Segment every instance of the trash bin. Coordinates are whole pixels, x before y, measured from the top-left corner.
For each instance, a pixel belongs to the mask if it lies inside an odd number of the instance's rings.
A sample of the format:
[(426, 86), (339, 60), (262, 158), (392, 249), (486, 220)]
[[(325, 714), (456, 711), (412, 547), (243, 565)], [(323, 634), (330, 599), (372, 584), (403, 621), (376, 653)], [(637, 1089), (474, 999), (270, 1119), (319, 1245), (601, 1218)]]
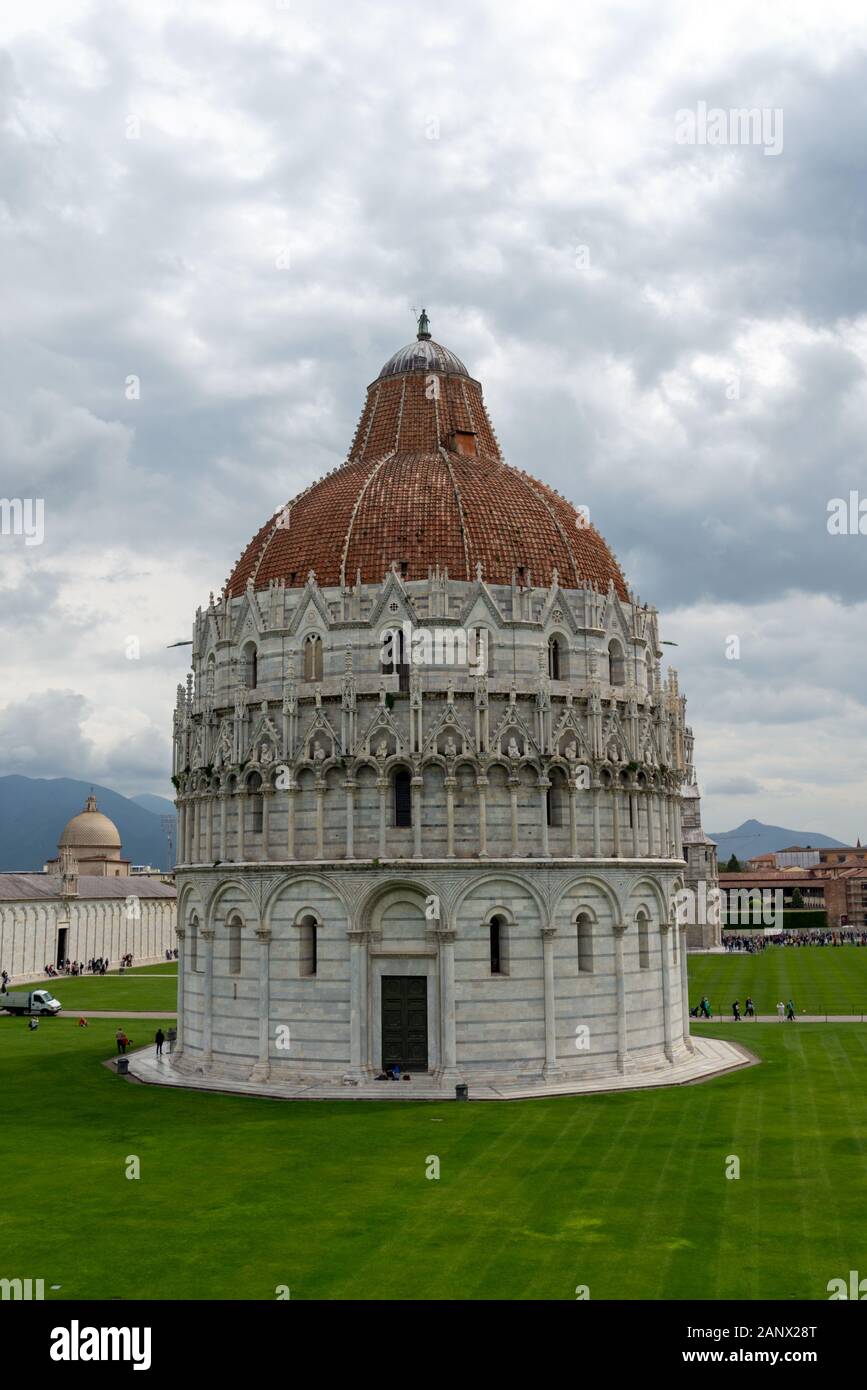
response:
[(127, 1075), (129, 1071), (129, 1057), (122, 1055), (117, 1058), (116, 1069), (118, 1075)]
[(460, 1083), (455, 1086), (455, 1098), (459, 1101), (464, 1101), (468, 1100), (468, 1085), (465, 1083)]

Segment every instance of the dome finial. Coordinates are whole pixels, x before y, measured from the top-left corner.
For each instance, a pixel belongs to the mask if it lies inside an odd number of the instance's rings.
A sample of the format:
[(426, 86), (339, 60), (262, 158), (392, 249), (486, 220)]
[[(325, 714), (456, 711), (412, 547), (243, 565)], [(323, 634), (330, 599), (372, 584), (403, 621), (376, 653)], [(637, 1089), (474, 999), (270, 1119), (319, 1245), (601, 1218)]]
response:
[(422, 308), (421, 314), (419, 315), (417, 337), (420, 340), (431, 340), (430, 325), (429, 320), (425, 308)]

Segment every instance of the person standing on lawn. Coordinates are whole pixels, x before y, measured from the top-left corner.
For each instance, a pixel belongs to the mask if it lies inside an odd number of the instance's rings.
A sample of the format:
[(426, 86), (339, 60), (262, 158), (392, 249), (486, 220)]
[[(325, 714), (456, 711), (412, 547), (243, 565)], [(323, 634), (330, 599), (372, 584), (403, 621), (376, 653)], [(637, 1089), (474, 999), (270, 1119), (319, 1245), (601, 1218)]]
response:
[(163, 1047), (165, 1040), (165, 1035), (160, 1027), (155, 1034), (156, 1053), (157, 1057), (162, 1055)]

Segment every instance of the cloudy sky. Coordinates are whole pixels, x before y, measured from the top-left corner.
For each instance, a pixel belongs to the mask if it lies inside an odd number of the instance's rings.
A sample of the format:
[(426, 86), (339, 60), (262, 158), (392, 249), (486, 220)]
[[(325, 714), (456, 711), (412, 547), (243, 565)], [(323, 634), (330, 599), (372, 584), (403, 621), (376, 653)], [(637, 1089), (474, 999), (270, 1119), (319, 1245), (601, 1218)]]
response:
[[(427, 305), (434, 333), (479, 377), (506, 456), (588, 508), (641, 598), (658, 605), (689, 702), (709, 829), (726, 830), (750, 816), (851, 841), (867, 834), (867, 535), (829, 535), (828, 501), (867, 493), (867, 179), (867, 13), (856, 3), (535, 4), (221, 0), (30, 3), (0, 9), (1, 493), (46, 500), (44, 543), (0, 536), (0, 773), (87, 776), (126, 792), (166, 792), (173, 688), (186, 674), (186, 649), (170, 651), (268, 513), (345, 456), (368, 382), (414, 331), (413, 306)], [(765, 130), (739, 130), (728, 111), (764, 110)]]

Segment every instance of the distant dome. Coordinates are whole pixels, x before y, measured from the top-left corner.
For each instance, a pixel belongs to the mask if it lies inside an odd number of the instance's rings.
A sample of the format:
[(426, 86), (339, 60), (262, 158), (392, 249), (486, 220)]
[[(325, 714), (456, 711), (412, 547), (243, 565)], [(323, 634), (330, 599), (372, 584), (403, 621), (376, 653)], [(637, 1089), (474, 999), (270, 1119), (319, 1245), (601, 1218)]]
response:
[(109, 818), (97, 810), (95, 797), (91, 795), (87, 798), (85, 810), (72, 818), (65, 827), (58, 842), (59, 848), (68, 847), (75, 849), (95, 848), (106, 849), (121, 849), (121, 839), (117, 828)]

